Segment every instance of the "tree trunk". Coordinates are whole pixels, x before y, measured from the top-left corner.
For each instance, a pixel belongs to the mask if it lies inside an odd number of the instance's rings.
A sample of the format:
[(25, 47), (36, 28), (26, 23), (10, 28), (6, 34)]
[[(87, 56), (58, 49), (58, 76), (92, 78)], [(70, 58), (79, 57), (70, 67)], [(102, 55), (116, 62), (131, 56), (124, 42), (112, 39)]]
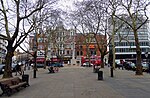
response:
[(141, 51), (139, 42), (138, 37), (137, 31), (135, 30), (134, 29), (134, 34), (136, 46), (136, 51), (137, 55), (136, 66), (137, 66), (136, 71), (136, 75), (143, 75), (141, 61)]
[(5, 70), (2, 78), (9, 78), (13, 77), (12, 74), (11, 66), (13, 54), (13, 51), (9, 51), (9, 49), (6, 55), (6, 57), (5, 61), (6, 59)]
[(137, 51), (137, 56), (136, 67), (137, 65), (136, 71), (136, 75), (143, 75), (142, 67), (141, 62), (141, 51)]
[(47, 57), (45, 52), (44, 64), (44, 67), (42, 68), (46, 69), (46, 57)]
[(137, 66), (136, 71), (136, 75), (143, 75), (142, 67), (141, 62), (141, 54), (140, 47), (138, 45), (136, 48), (137, 52), (136, 50), (137, 55), (136, 66)]

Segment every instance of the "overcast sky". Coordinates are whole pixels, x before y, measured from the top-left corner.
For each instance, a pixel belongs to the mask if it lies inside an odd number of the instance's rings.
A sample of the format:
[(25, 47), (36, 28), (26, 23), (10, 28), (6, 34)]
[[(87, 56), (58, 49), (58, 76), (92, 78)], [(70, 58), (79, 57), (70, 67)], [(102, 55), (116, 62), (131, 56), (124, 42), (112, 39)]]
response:
[(74, 9), (73, 4), (73, 2), (80, 1), (84, 1), (82, 0), (60, 0), (59, 3), (59, 7), (66, 11), (73, 10)]
[[(82, 0), (60, 0), (59, 3), (59, 7), (66, 11), (73, 10), (74, 9), (73, 4), (73, 2), (80, 1), (84, 1)], [(148, 6), (148, 15), (150, 19), (150, 6)], [(150, 0), (148, 0), (148, 1), (149, 1)]]

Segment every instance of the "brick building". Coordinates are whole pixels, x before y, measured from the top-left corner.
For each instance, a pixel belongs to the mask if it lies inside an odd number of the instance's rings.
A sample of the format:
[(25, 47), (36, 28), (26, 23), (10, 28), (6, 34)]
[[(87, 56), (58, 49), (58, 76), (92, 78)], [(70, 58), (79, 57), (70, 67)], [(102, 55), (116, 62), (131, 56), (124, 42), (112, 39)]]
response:
[[(84, 35), (80, 33), (75, 33), (77, 32), (73, 29), (65, 29), (63, 25), (59, 25), (61, 26), (58, 26), (50, 36), (38, 35), (37, 38), (37, 57), (37, 61), (44, 61), (44, 56), (45, 52), (44, 50), (46, 42), (46, 41), (49, 37), (50, 40), (48, 44), (47, 51), (48, 49), (47, 56), (46, 60), (53, 61), (57, 61), (57, 59), (61, 59), (63, 62), (64, 63), (71, 63), (73, 58), (75, 62), (81, 59), (81, 56), (87, 56), (87, 54), (92, 55), (90, 56), (95, 55), (99, 56), (101, 55), (98, 49), (98, 47), (95, 39), (92, 33), (87, 37)], [(34, 40), (34, 36), (30, 36), (30, 50), (33, 54), (34, 53), (33, 48)], [(96, 36), (99, 41), (101, 41), (103, 40), (105, 36), (97, 34)], [(89, 39), (91, 41), (86, 41)], [(107, 43), (107, 41), (104, 42)], [(101, 48), (101, 45), (100, 46)]]
[[(90, 56), (95, 55), (100, 56), (101, 54), (99, 50), (98, 51), (98, 46), (94, 37), (92, 33), (87, 35), (86, 33), (86, 35), (84, 34), (78, 33), (80, 34), (76, 34), (75, 41), (76, 41), (75, 50), (76, 53), (75, 54), (76, 57), (87, 56), (89, 53)], [(96, 36), (98, 40), (99, 41), (104, 43), (107, 44), (107, 41), (104, 42), (104, 40), (105, 36), (100, 34), (97, 34)], [(99, 43), (100, 47), (102, 47), (102, 45), (103, 44)]]
[[(37, 62), (43, 62), (44, 64), (45, 57), (44, 56), (45, 52), (44, 48), (45, 50), (45, 46), (47, 38), (46, 38), (44, 34), (38, 34), (36, 35), (30, 35), (29, 45), (29, 49), (30, 53), (34, 54), (34, 47), (35, 43), (37, 46)], [(32, 55), (31, 57), (30, 55), (30, 59), (33, 59)], [(35, 41), (36, 39), (36, 42)]]

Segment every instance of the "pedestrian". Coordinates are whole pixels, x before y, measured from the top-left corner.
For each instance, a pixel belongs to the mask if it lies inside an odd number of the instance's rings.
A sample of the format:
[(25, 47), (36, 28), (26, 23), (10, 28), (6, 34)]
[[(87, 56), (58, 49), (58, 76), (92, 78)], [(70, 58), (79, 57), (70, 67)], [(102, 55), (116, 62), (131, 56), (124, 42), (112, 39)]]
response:
[(18, 72), (21, 76), (21, 73), (22, 75), (20, 66), (17, 62), (17, 65), (15, 67), (15, 72), (16, 72), (15, 76), (16, 76)]
[(24, 75), (25, 64), (24, 66), (23, 62), (20, 66), (21, 75)]
[(148, 73), (150, 73), (150, 63), (148, 61)]
[(56, 73), (54, 71), (54, 67), (53, 66), (49, 66), (48, 71), (49, 69), (49, 73)]

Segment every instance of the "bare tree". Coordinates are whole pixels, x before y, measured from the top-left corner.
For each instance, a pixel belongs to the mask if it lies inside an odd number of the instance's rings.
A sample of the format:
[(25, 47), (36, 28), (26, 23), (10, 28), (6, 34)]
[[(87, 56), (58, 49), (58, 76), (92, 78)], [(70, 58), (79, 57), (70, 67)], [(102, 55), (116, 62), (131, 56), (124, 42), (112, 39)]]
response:
[(115, 66), (115, 58), (116, 60), (115, 51), (115, 47), (114, 38), (117, 33), (118, 30), (122, 27), (124, 23), (122, 22), (118, 23), (116, 17), (115, 16), (117, 12), (118, 11), (119, 11), (120, 0), (107, 0), (107, 3), (106, 1), (105, 6), (107, 6), (107, 10), (106, 8), (105, 11), (107, 15), (107, 22), (105, 22), (109, 24), (110, 25), (106, 26), (108, 30), (109, 34), (108, 32), (109, 38), (109, 43), (107, 44), (112, 45), (112, 49), (109, 49), (110, 53), (112, 52), (113, 53), (108, 55), (111, 56), (113, 56), (108, 58), (110, 59), (111, 57), (112, 62), (111, 60), (112, 64), (112, 66), (111, 66), (114, 70)]
[[(76, 20), (75, 23), (77, 20), (78, 25), (77, 26), (80, 31), (84, 35), (89, 35), (86, 33), (92, 33), (94, 35), (93, 40), (94, 38), (97, 44), (99, 52), (100, 50), (101, 55), (101, 59), (102, 63), (101, 67), (104, 67), (104, 61), (103, 63), (104, 56), (108, 53), (107, 50), (107, 38), (106, 36), (108, 32), (107, 33), (106, 24), (105, 20), (106, 22), (105, 10), (104, 10), (106, 6), (104, 8), (105, 3), (104, 1), (96, 0), (95, 1), (91, 0), (87, 0), (87, 1), (80, 2), (76, 4), (77, 8), (77, 11), (74, 12), (75, 17), (76, 16), (74, 20)], [(100, 36), (98, 35), (103, 35), (105, 36), (103, 40), (102, 38), (101, 40), (96, 36)], [(87, 37), (88, 39), (88, 36)]]
[[(61, 15), (62, 11), (59, 9), (55, 9), (57, 10), (52, 10), (51, 13), (50, 13), (46, 16), (48, 17), (44, 23), (43, 24), (44, 29), (45, 27), (43, 34), (44, 32), (44, 38), (46, 38), (47, 39), (44, 46), (45, 55), (45, 60), (46, 58), (48, 53), (48, 48), (50, 45), (50, 43), (53, 43), (54, 47), (55, 45), (58, 46), (58, 44), (56, 44), (58, 39), (57, 38), (56, 29), (61, 20), (62, 20)], [(44, 68), (46, 68), (46, 60), (45, 61), (45, 63), (44, 66), (45, 64)]]
[[(0, 5), (1, 3), (0, 10), (1, 11), (0, 18), (0, 24), (2, 28), (1, 27), (1, 32), (5, 32), (2, 34), (0, 34), (0, 39), (8, 40), (7, 41), (8, 43), (6, 49), (7, 49), (6, 60), (5, 70), (3, 76), (3, 78), (7, 78), (12, 77), (11, 65), (13, 54), (16, 48), (24, 41), (28, 34), (34, 30), (35, 22), (30, 20), (29, 18), (36, 12), (40, 11), (42, 8), (46, 6), (47, 2), (46, 0), (38, 0), (34, 1), (22, 0), (10, 0), (6, 1), (0, 0)], [(51, 1), (51, 3), (49, 4), (51, 4), (55, 1)], [(22, 23), (22, 27), (21, 25)]]
[(122, 15), (115, 15), (115, 17), (116, 17), (122, 21), (127, 25), (131, 32), (133, 32), (135, 41), (136, 49), (137, 58), (136, 63), (137, 66), (136, 71), (136, 75), (142, 75), (142, 71), (141, 58), (141, 51), (138, 35), (139, 30), (140, 30), (144, 25), (145, 27), (148, 21), (148, 17), (146, 12), (147, 10), (148, 5), (149, 7), (150, 2), (146, 0), (121, 0), (120, 9), (121, 7), (122, 11), (121, 9)]

